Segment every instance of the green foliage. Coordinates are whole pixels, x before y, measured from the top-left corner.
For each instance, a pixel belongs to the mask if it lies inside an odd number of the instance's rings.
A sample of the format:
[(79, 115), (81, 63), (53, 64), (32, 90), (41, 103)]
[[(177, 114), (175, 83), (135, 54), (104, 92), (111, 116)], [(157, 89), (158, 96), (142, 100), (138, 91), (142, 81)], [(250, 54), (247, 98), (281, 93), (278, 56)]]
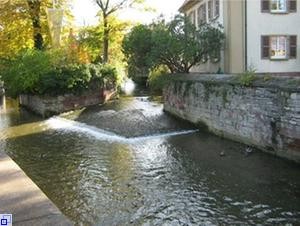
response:
[(32, 50), (28, 50), (19, 55), (15, 58), (11, 60), (2, 60), (0, 75), (3, 80), (8, 93), (13, 96), (16, 96), (22, 93), (44, 95), (56, 95), (68, 93), (79, 93), (95, 85), (102, 86), (107, 84), (112, 85), (115, 87), (119, 84), (119, 78), (115, 68), (109, 65), (91, 64), (76, 64), (69, 62), (62, 52), (58, 51), (48, 51), (48, 52)]
[(257, 78), (256, 74), (256, 70), (253, 68), (249, 68), (251, 69), (247, 70), (243, 73), (239, 75), (238, 80), (241, 85), (246, 86), (251, 86), (253, 83)]
[(149, 73), (149, 69), (154, 65), (151, 58), (151, 51), (153, 47), (153, 43), (151, 38), (152, 34), (152, 30), (146, 25), (138, 25), (133, 28), (129, 34), (125, 36), (122, 45), (123, 51), (126, 57), (128, 65), (128, 73), (129, 77), (133, 77), (143, 75)]
[(164, 87), (171, 81), (171, 77), (169, 69), (164, 65), (160, 65), (160, 66), (152, 70), (149, 75), (148, 82), (149, 86), (151, 91), (157, 93), (162, 93)]
[(46, 73), (51, 69), (50, 64), (50, 59), (47, 53), (40, 51), (27, 50), (29, 51), (22, 52), (19, 56), (18, 54), (15, 59), (11, 60), (6, 60), (4, 66), (3, 70), (0, 72), (5, 83), (8, 92), (14, 96), (18, 94), (18, 91), (34, 92), (42, 75)]
[(120, 74), (117, 73), (117, 69), (111, 65), (107, 64), (104, 64), (100, 69), (100, 73), (102, 77), (104, 84), (114, 87), (121, 85), (122, 79), (120, 75)]
[(272, 80), (272, 76), (268, 74), (263, 76), (263, 80), (266, 82)]
[(89, 69), (87, 65), (79, 65), (73, 64), (75, 65), (69, 65), (58, 68), (54, 68), (41, 76), (39, 83), (36, 88), (37, 93), (40, 94), (56, 95), (68, 93), (79, 93), (89, 88), (89, 84), (92, 77)]
[(99, 7), (100, 11), (99, 10), (99, 14), (102, 18), (102, 21), (101, 26), (103, 31), (102, 42), (103, 45), (102, 52), (103, 53), (101, 57), (103, 63), (108, 63), (109, 61), (109, 49), (111, 41), (111, 38), (115, 37), (114, 36), (112, 32), (113, 32), (114, 28), (111, 18), (115, 15), (120, 11), (124, 9), (129, 7), (131, 8), (137, 6), (138, 6), (144, 3), (144, 0), (117, 0), (113, 1), (107, 0), (94, 0), (95, 2)]
[(91, 62), (97, 62), (97, 63), (101, 62), (100, 55), (101, 50), (102, 48), (102, 44), (101, 40), (103, 35), (103, 30), (98, 26), (90, 26), (82, 28), (79, 32), (78, 39), (79, 45), (88, 52)]
[(221, 26), (213, 26), (208, 24), (204, 24), (197, 30), (187, 17), (177, 15), (171, 22), (166, 23), (163, 19), (148, 26), (144, 25), (140, 25), (133, 28), (131, 32), (126, 36), (123, 42), (123, 50), (127, 60), (130, 69), (134, 69), (133, 71), (141, 70), (146, 71), (156, 67), (159, 65), (166, 65), (172, 73), (188, 73), (192, 66), (203, 62), (203, 59), (208, 58), (214, 62), (218, 61), (225, 37)]

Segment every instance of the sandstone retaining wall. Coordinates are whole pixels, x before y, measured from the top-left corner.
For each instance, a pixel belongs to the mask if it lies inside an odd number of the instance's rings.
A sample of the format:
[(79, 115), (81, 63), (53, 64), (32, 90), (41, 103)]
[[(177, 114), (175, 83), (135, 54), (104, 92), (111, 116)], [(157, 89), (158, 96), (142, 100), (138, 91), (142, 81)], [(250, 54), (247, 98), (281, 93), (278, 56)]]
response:
[(256, 79), (249, 87), (242, 86), (240, 81), (236, 76), (224, 75), (210, 75), (190, 74), (188, 75), (174, 75), (174, 80), (164, 89), (164, 107), (165, 111), (196, 124), (207, 127), (210, 131), (218, 135), (258, 147), (263, 150), (295, 161), (300, 162), (300, 78), (272, 78), (268, 77)]

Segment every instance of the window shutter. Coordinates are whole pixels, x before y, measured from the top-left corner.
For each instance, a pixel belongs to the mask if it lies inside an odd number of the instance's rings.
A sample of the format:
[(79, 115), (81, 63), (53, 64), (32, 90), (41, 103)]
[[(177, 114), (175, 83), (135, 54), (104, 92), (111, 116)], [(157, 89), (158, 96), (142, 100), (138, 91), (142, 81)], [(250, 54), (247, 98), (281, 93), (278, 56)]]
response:
[(297, 10), (297, 0), (288, 0), (289, 6), (289, 12), (296, 12)]
[(289, 57), (292, 58), (296, 58), (297, 56), (297, 36), (290, 36), (289, 39)]
[(261, 36), (261, 55), (262, 59), (268, 59), (270, 56), (270, 40), (269, 36)]
[(270, 0), (261, 0), (261, 12), (270, 12)]

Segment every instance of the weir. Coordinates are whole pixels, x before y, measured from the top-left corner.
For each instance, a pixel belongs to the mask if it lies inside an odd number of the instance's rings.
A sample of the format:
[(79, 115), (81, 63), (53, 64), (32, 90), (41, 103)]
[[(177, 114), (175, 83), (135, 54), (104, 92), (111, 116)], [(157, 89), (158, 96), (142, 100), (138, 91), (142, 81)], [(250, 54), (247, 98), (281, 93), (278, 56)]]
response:
[(196, 133), (198, 131), (197, 129), (191, 130), (185, 130), (165, 133), (148, 135), (146, 136), (132, 137), (130, 138), (118, 135), (114, 133), (100, 129), (96, 127), (87, 125), (86, 124), (70, 120), (59, 117), (55, 117), (50, 119), (45, 122), (49, 127), (53, 129), (62, 130), (68, 132), (74, 132), (83, 134), (87, 134), (99, 140), (107, 141), (109, 142), (132, 143), (144, 141), (150, 139), (155, 139), (168, 137), (188, 134), (192, 133)]

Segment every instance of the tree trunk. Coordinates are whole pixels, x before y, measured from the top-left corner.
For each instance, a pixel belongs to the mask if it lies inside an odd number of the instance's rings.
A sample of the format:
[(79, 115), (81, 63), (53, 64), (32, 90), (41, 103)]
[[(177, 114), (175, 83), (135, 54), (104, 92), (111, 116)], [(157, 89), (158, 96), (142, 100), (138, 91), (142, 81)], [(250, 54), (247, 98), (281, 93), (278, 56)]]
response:
[(41, 26), (40, 15), (41, 5), (40, 1), (28, 0), (29, 12), (31, 17), (33, 29), (33, 32), (34, 46), (36, 49), (41, 50), (43, 49), (43, 38), (41, 32)]
[(103, 15), (103, 24), (104, 28), (103, 41), (103, 63), (107, 63), (108, 62), (108, 58), (109, 42), (109, 27), (107, 19), (108, 21), (108, 19), (106, 15)]

